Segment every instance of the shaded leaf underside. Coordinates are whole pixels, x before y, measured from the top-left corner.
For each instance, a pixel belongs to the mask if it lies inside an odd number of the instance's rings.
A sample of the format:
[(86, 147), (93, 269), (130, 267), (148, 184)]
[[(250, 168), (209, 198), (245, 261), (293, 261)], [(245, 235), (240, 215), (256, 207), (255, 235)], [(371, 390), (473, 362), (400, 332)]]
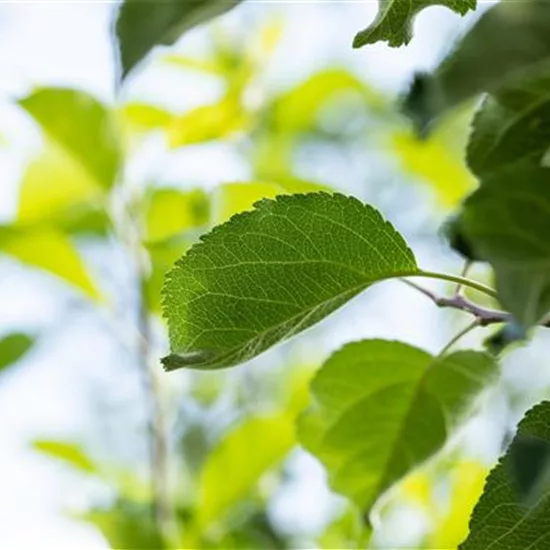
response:
[(491, 382), (497, 370), (497, 364), (485, 354), (476, 352), (458, 352), (448, 356), (436, 358), (421, 350), (399, 342), (372, 340), (349, 344), (329, 358), (312, 383), (314, 405), (302, 418), (299, 425), (299, 439), (304, 446), (326, 465), (333, 488), (352, 499), (363, 511), (368, 511), (377, 498), (393, 484), (440, 449), (446, 441), (448, 435), (462, 418), (473, 398)]

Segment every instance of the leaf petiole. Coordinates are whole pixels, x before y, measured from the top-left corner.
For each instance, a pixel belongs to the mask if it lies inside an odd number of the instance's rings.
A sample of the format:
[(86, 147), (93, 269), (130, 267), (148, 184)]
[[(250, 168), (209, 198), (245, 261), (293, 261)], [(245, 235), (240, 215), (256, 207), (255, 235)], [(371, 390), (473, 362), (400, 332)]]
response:
[(443, 280), (471, 288), (487, 295), (497, 300), (497, 291), (483, 284), (465, 277), (455, 275), (436, 272), (424, 271), (421, 270), (411, 276)]

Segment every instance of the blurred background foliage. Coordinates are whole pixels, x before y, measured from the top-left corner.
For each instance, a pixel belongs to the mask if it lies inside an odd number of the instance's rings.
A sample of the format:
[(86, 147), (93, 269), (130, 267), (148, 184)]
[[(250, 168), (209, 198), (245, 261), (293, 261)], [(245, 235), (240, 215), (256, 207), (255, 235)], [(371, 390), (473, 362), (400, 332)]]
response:
[[(280, 84), (270, 73), (271, 62), (285, 36), (286, 18), (267, 8), (260, 16), (227, 25), (224, 19), (200, 31), (207, 37), (198, 48), (188, 48), (186, 42), (154, 52), (137, 79), (155, 78), (155, 71), (169, 71), (178, 95), (193, 90), (200, 99), (181, 112), (138, 92), (131, 82), (116, 102), (106, 103), (84, 89), (33, 87), (18, 97), (3, 97), (4, 105), (40, 143), (21, 168), (15, 211), (0, 227), (1, 273), (37, 271), (35, 285), (44, 285), (60, 304), (53, 327), (35, 329), (3, 323), (0, 341), (0, 385), (10, 376), (28, 377), (33, 358), (66, 341), (51, 335), (57, 328), (70, 326), (82, 312), (93, 316), (101, 330), (79, 340), (77, 357), (94, 357), (98, 338), (112, 339), (115, 352), (108, 398), (101, 386), (90, 386), (95, 414), (71, 433), (48, 428), (27, 438), (31, 450), (73, 479), (85, 498), (68, 500), (64, 512), (74, 521), (91, 525), (103, 536), (93, 541), (114, 548), (344, 548), (381, 547), (455, 548), (465, 535), (469, 515), (482, 489), (492, 453), (474, 453), (460, 437), (441, 457), (410, 476), (379, 504), (374, 536), (364, 530), (359, 512), (308, 480), (307, 470), (320, 467), (296, 448), (294, 421), (308, 401), (307, 382), (326, 354), (322, 329), (313, 330), (308, 343), (289, 343), (255, 361), (253, 366), (229, 372), (163, 374), (157, 360), (166, 350), (160, 291), (164, 274), (202, 233), (267, 196), (320, 190), (350, 192), (379, 205), (430, 258), (440, 245), (436, 237), (427, 237), (474, 184), (462, 157), (473, 105), (449, 115), (425, 142), (416, 138), (409, 123), (395, 109), (396, 98), (342, 63), (326, 63), (291, 83)], [(165, 488), (173, 509), (168, 511), (167, 526), (159, 532), (148, 446), (163, 430)], [(221, 166), (212, 185), (192, 174), (172, 178), (165, 168), (175, 163), (212, 172), (217, 161), (212, 148), (221, 147), (239, 161), (241, 178), (226, 177)], [(307, 507), (319, 507), (313, 529), (287, 519)], [(386, 322), (374, 296), (372, 325), (363, 326), (366, 332)], [(529, 399), (508, 381), (517, 411), (525, 407)], [(362, 329), (364, 304), (352, 323)], [(18, 146), (5, 136), (1, 145), (11, 151)], [(142, 348), (144, 315), (149, 347)], [(497, 442), (507, 426), (493, 426)], [(415, 322), (415, 313), (404, 313), (407, 323)], [(438, 318), (432, 324), (445, 336)], [(286, 522), (277, 510), (286, 507)], [(31, 393), (25, 406), (34, 407)], [(444, 260), (458, 266), (454, 256)], [(113, 392), (120, 394), (109, 406)]]

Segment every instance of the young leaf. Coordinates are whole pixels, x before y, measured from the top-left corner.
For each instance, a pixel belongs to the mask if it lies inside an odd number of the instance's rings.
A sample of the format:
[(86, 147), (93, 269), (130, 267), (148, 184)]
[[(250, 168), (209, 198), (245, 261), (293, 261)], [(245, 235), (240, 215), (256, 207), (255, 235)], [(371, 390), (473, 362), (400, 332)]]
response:
[(0, 227), (0, 252), (11, 256), (24, 263), (44, 270), (60, 278), (80, 290), (90, 298), (101, 301), (101, 297), (73, 243), (60, 231), (37, 226), (27, 228), (9, 227)]
[(491, 96), (487, 97), (475, 117), (467, 151), (467, 160), (472, 171), (480, 177), (484, 177), (508, 164), (530, 158), (535, 163), (539, 163), (550, 145), (550, 75), (547, 71), (544, 75), (528, 80), (522, 80), (518, 84), (506, 87)]
[(34, 339), (25, 334), (19, 333), (13, 333), (0, 338), (0, 372), (19, 360), (27, 353), (34, 343)]
[(213, 522), (220, 519), (230, 508), (238, 502), (255, 486), (262, 475), (282, 461), (296, 443), (294, 432), (294, 418), (288, 414), (280, 414), (275, 416), (251, 418), (227, 434), (208, 456), (199, 480), (198, 524), (204, 529)]
[(207, 225), (209, 216), (209, 203), (207, 195), (200, 189), (185, 191), (172, 188), (156, 188), (150, 194), (146, 210), (145, 232), (148, 243), (161, 242), (178, 236), (187, 231), (196, 230)]
[(180, 368), (214, 369), (231, 366), (251, 359), (278, 342), (285, 340), (318, 322), (375, 282), (389, 278), (416, 274), (418, 270), (414, 256), (398, 233), (375, 209), (353, 198), (325, 193), (312, 193), (303, 195), (280, 196), (275, 200), (264, 200), (257, 203), (253, 211), (234, 216), (230, 221), (216, 228), (182, 258), (168, 274), (164, 289), (164, 315), (168, 322), (172, 354), (163, 360), (168, 371)]
[(408, 44), (412, 38), (413, 27), (413, 20), (418, 13), (429, 6), (441, 5), (449, 8), (462, 15), (476, 8), (476, 0), (379, 0), (379, 11), (377, 17), (371, 25), (356, 35), (352, 45), (357, 48), (380, 41), (388, 42), (389, 46), (396, 47)]
[(476, 256), (490, 262), (495, 272), (500, 301), (526, 329), (535, 324), (550, 310), (550, 245), (546, 237), (550, 232), (550, 169), (540, 167), (525, 161), (505, 169), (484, 180), (479, 189), (466, 201), (460, 220), (460, 225)]
[(432, 75), (418, 75), (406, 100), (404, 109), (418, 124), (420, 128), (425, 128), (437, 117), (446, 110), (473, 96), (483, 92), (496, 92), (504, 86), (512, 85), (524, 78), (543, 69), (550, 60), (550, 4), (545, 0), (531, 0), (527, 2), (501, 2), (483, 14), (479, 20), (453, 51)]
[(40, 453), (60, 461), (76, 470), (89, 474), (93, 474), (97, 472), (97, 467), (88, 455), (75, 443), (61, 441), (41, 439), (38, 439), (33, 442), (33, 448)]
[(331, 356), (313, 380), (311, 387), (315, 405), (300, 419), (298, 434), (300, 442), (327, 467), (333, 489), (347, 496), (367, 512), (379, 496), (390, 487), (439, 450), (467, 412), (472, 401), (495, 377), (498, 367), (491, 357), (480, 352), (463, 351), (442, 357), (434, 357), (423, 351), (403, 343), (378, 340), (371, 340), (349, 344)]
[(108, 189), (114, 184), (121, 163), (121, 154), (118, 128), (113, 113), (87, 93), (69, 89), (41, 88), (19, 102), (22, 108), (28, 112), (41, 127), (47, 139), (65, 152), (71, 162), (78, 163), (80, 167), (99, 188)]
[(105, 234), (109, 228), (109, 222), (105, 207), (105, 192), (77, 161), (55, 143), (48, 140), (44, 149), (27, 167), (21, 182), (16, 224), (21, 227), (42, 224), (56, 227), (70, 234), (83, 233), (98, 235)]
[(120, 60), (123, 78), (157, 45), (171, 45), (186, 31), (213, 18), (221, 15), (233, 8), (243, 0), (173, 0), (158, 2), (147, 0), (125, 0), (120, 8), (116, 24), (116, 35), (120, 52)]
[(460, 550), (518, 549), (545, 550), (548, 546), (550, 539), (550, 523), (548, 519), (550, 512), (550, 496), (548, 484), (536, 500), (527, 503), (522, 497), (521, 489), (515, 475), (514, 457), (518, 451), (523, 453), (524, 441), (529, 440), (550, 444), (550, 402), (546, 401), (538, 405), (529, 411), (519, 425), (518, 432), (509, 449), (489, 475), (485, 487), (484, 492), (475, 508), (471, 519), (469, 537), (459, 546)]

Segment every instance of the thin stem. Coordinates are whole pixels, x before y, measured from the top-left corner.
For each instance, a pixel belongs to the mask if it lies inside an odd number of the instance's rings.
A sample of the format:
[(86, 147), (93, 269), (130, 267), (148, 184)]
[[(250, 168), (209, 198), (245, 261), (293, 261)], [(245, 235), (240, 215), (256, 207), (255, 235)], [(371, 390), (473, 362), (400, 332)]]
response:
[(457, 294), (450, 298), (438, 296), (434, 292), (408, 280), (400, 279), (403, 283), (421, 293), (428, 298), (439, 307), (452, 308), (475, 316), (478, 322), (479, 326), (487, 326), (491, 324), (508, 322), (512, 318), (510, 314), (504, 311), (496, 310), (482, 307), (466, 298), (461, 294)]
[(401, 282), (421, 293), (430, 299), (435, 303), (437, 303), (439, 299), (431, 290), (427, 289), (420, 285), (414, 282), (407, 279), (400, 279)]
[(443, 280), (456, 283), (476, 290), (493, 298), (497, 299), (497, 294), (495, 290), (483, 284), (465, 277), (442, 273), (425, 271), (421, 271), (411, 276), (416, 277), (420, 277)]
[(466, 335), (479, 326), (480, 326), (480, 322), (477, 317), (474, 321), (469, 324), (451, 339), (449, 343), (442, 349), (438, 355), (440, 357), (444, 355), (461, 339)]
[(145, 396), (148, 407), (148, 430), (149, 464), (155, 521), (159, 534), (167, 540), (173, 532), (173, 515), (168, 476), (169, 471), (166, 430), (161, 389), (157, 375), (158, 365), (155, 359), (154, 341), (147, 290), (147, 282), (149, 274), (149, 261), (142, 244), (142, 231), (140, 221), (136, 219), (131, 206), (131, 198), (126, 187), (120, 185), (120, 207), (118, 215), (113, 215), (115, 227), (132, 260), (136, 287), (136, 311), (137, 309), (135, 347), (138, 366), (143, 378)]

